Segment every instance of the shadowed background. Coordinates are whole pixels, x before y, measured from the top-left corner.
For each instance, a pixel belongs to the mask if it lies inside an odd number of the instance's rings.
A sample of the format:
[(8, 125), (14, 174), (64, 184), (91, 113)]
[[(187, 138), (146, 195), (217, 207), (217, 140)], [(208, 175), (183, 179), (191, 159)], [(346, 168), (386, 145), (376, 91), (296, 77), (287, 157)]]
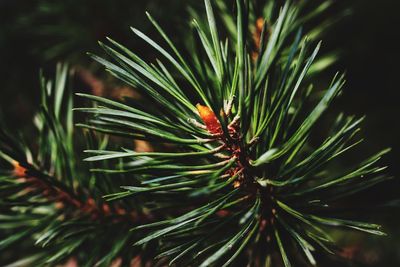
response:
[[(104, 0), (64, 1), (34, 0), (30, 1), (14, 0), (0, 0), (0, 103), (4, 118), (11, 126), (22, 129), (30, 122), (39, 101), (38, 77), (39, 68), (51, 71), (58, 60), (67, 61), (77, 67), (79, 80), (76, 85), (82, 90), (102, 90), (101, 94), (112, 95), (107, 89), (111, 86), (109, 78), (103, 76), (101, 69), (91, 61), (85, 52), (99, 52), (97, 41), (109, 36), (146, 55), (148, 47), (141, 47), (143, 43), (135, 41), (128, 26), (135, 26), (152, 36), (156, 36), (144, 13), (146, 9), (171, 33), (176, 33), (174, 37), (179, 43), (179, 32), (186, 31), (188, 18), (187, 4), (195, 4), (195, 8), (202, 5), (201, 1), (161, 0), (137, 1), (121, 0), (117, 2)], [(337, 102), (333, 109), (360, 116), (367, 115), (363, 131), (366, 142), (354, 156), (370, 154), (386, 147), (392, 147), (394, 151), (384, 160), (390, 166), (390, 172), (393, 176), (400, 177), (400, 166), (398, 162), (400, 154), (400, 125), (399, 121), (400, 109), (398, 102), (398, 77), (400, 57), (400, 31), (396, 28), (400, 23), (400, 0), (367, 1), (363, 0), (338, 1), (330, 15), (334, 16), (339, 12), (350, 8), (351, 12), (329, 29), (324, 37), (323, 51), (337, 51), (340, 56), (338, 62), (326, 70), (327, 76), (319, 78), (324, 82), (337, 70), (345, 70), (347, 74), (347, 84), (343, 95)], [(360, 245), (347, 248), (348, 257), (360, 262), (357, 266), (400, 266), (400, 237), (400, 233), (397, 229), (400, 221), (398, 199), (400, 199), (400, 183), (395, 180), (369, 190), (358, 202), (365, 203), (365, 216), (383, 224), (389, 234), (388, 238), (370, 238), (368, 242), (357, 235), (349, 235), (344, 239)], [(369, 204), (378, 204), (380, 208), (370, 209)], [(104, 78), (106, 82), (100, 82), (99, 78)]]

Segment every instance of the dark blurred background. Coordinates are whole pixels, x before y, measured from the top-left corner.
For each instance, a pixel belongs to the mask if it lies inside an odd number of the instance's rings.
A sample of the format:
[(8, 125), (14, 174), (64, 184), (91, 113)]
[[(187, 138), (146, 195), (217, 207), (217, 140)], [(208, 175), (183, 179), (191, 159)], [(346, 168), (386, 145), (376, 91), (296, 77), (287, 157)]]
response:
[[(134, 26), (153, 36), (154, 31), (144, 13), (146, 9), (171, 33), (178, 42), (182, 36), (178, 34), (187, 30), (189, 17), (187, 6), (191, 3), (195, 8), (202, 5), (202, 1), (183, 0), (121, 0), (117, 1), (105, 0), (65, 0), (61, 1), (41, 0), (0, 0), (0, 106), (6, 121), (15, 128), (22, 129), (31, 122), (33, 111), (37, 108), (39, 93), (38, 85), (39, 67), (50, 72), (57, 61), (67, 61), (78, 69), (80, 90), (98, 90), (98, 94), (108, 95), (113, 94), (106, 90), (111, 82), (84, 52), (89, 51), (102, 54), (99, 50), (96, 40), (103, 40), (105, 36), (110, 36), (132, 48), (147, 54), (141, 43), (136, 43), (128, 26)], [(400, 166), (398, 162), (400, 155), (400, 108), (398, 94), (400, 50), (400, 0), (369, 1), (365, 0), (338, 1), (327, 16), (335, 16), (344, 10), (351, 10), (346, 16), (329, 28), (323, 39), (323, 52), (337, 51), (340, 56), (338, 61), (326, 71), (326, 77), (320, 77), (320, 81), (326, 81), (336, 70), (347, 71), (347, 82), (343, 97), (335, 104), (335, 109), (358, 115), (367, 115), (363, 131), (366, 141), (357, 155), (365, 156), (387, 147), (393, 147), (393, 152), (383, 160), (390, 166), (389, 172), (394, 176), (400, 178)], [(354, 266), (380, 266), (385, 267), (400, 266), (400, 210), (397, 199), (400, 199), (400, 184), (396, 179), (368, 191), (364, 199), (366, 217), (374, 217), (375, 221), (382, 223), (389, 234), (388, 238), (369, 238), (367, 243), (362, 237), (352, 236), (346, 239), (358, 240), (358, 246), (346, 248), (347, 256), (359, 262)], [(369, 203), (377, 204), (379, 208), (369, 209)], [(126, 94), (133, 94), (127, 89)]]

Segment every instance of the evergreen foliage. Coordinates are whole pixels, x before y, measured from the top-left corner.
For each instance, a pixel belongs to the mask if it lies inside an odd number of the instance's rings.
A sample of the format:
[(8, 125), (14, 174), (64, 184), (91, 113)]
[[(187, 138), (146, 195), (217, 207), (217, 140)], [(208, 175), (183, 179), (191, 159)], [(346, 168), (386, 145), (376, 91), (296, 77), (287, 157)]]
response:
[(127, 181), (122, 178), (114, 177), (115, 184), (104, 174), (89, 172), (90, 164), (83, 164), (81, 152), (87, 146), (98, 149), (104, 148), (107, 144), (107, 137), (77, 130), (74, 126), (72, 94), (67, 82), (69, 77), (67, 66), (59, 64), (54, 82), (41, 77), (41, 92), (42, 98), (40, 110), (33, 119), (37, 134), (32, 145), (22, 135), (8, 132), (3, 124), (0, 130), (0, 156), (3, 161), (0, 175), (0, 222), (1, 236), (0, 247), (2, 263), (17, 260), (8, 266), (54, 266), (72, 257), (83, 266), (109, 266), (117, 257), (126, 266), (138, 254), (138, 250), (131, 247), (135, 233), (128, 232), (133, 222), (142, 220), (139, 210), (133, 202), (106, 203), (101, 197), (113, 190), (117, 190), (119, 182)]
[[(256, 5), (243, 0), (236, 0), (235, 16), (229, 15), (223, 1), (215, 2), (221, 16), (216, 17), (212, 1), (205, 0), (206, 17), (195, 14), (199, 19), (193, 21), (193, 34), (187, 50), (177, 48), (159, 24), (148, 14), (149, 19), (165, 41), (159, 44), (139, 30), (132, 27), (134, 34), (148, 44), (160, 58), (149, 64), (137, 54), (110, 38), (101, 46), (108, 55), (108, 59), (93, 55), (110, 73), (142, 93), (141, 100), (126, 98), (124, 103), (84, 93), (77, 95), (94, 103), (92, 107), (74, 109), (89, 117), (88, 122), (76, 124), (88, 135), (81, 141), (88, 146), (86, 162), (81, 164), (74, 139), (77, 135), (73, 128), (72, 99), (65, 85), (67, 70), (61, 67), (54, 85), (42, 81), (42, 108), (35, 121), (39, 135), (38, 148), (30, 149), (22, 141), (1, 130), (1, 156), (13, 166), (12, 171), (5, 171), (1, 178), (2, 216), (0, 227), (10, 232), (9, 237), (1, 240), (0, 249), (11, 250), (27, 240), (26, 246), (42, 245), (49, 249), (32, 252), (31, 263), (52, 265), (75, 255), (84, 266), (109, 266), (112, 260), (120, 258), (124, 266), (138, 254), (142, 262), (152, 259), (152, 264), (167, 262), (177, 266), (277, 266), (281, 263), (286, 267), (297, 261), (300, 253), (310, 265), (316, 265), (314, 251), (338, 252), (335, 241), (331, 235), (332, 229), (349, 229), (377, 235), (384, 235), (379, 225), (358, 221), (354, 212), (345, 214), (339, 211), (347, 197), (388, 179), (378, 162), (388, 149), (366, 158), (348, 169), (334, 167), (341, 156), (361, 142), (358, 132), (363, 118), (338, 114), (333, 120), (331, 129), (317, 144), (311, 139), (319, 120), (330, 118), (324, 115), (332, 101), (339, 95), (344, 84), (344, 76), (338, 73), (324, 91), (315, 89), (310, 78), (322, 71), (331, 60), (327, 58), (314, 65), (321, 44), (313, 44), (324, 26), (312, 28), (308, 38), (303, 35), (302, 25), (325, 10), (332, 2), (328, 1), (306, 13), (307, 1), (287, 1), (281, 6), (270, 0), (263, 7), (262, 20), (255, 16)], [(139, 152), (107, 143), (110, 135), (151, 142), (155, 151)]]

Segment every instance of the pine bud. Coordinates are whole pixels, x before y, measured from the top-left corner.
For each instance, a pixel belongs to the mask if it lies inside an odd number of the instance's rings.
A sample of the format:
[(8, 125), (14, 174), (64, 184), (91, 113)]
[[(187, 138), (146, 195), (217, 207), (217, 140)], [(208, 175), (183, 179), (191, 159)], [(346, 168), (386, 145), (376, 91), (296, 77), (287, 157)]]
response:
[(18, 162), (14, 161), (13, 164), (14, 169), (13, 170), (13, 175), (20, 178), (25, 177), (26, 177), (26, 169), (19, 164)]
[(206, 126), (208, 131), (213, 134), (217, 134), (221, 132), (221, 127), (220, 123), (214, 113), (209, 107), (201, 105), (202, 104), (197, 104), (196, 106), (198, 110), (200, 116)]

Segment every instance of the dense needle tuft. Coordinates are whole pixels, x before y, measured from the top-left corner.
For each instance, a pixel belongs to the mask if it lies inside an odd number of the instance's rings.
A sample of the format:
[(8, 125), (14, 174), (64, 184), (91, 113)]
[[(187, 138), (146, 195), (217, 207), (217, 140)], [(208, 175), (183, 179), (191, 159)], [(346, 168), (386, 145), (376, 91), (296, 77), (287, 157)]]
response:
[[(280, 253), (284, 266), (291, 266), (292, 254), (300, 250), (312, 266), (316, 264), (313, 254), (317, 249), (333, 253), (337, 250), (329, 229), (333, 227), (346, 228), (383, 236), (378, 225), (352, 220), (352, 214), (336, 214), (329, 206), (388, 178), (376, 164), (387, 151), (383, 151), (350, 168), (332, 169), (333, 163), (359, 143), (357, 136), (361, 119), (340, 114), (332, 124), (332, 129), (317, 146), (311, 139), (311, 134), (331, 103), (340, 93), (344, 84), (344, 77), (338, 73), (324, 90), (314, 89), (310, 78), (318, 72), (313, 66), (320, 47), (320, 42), (313, 50), (316, 34), (309, 38), (303, 36), (302, 24), (319, 13), (305, 14), (306, 1), (287, 2), (280, 8), (275, 8), (272, 0), (268, 2), (261, 17), (250, 13), (254, 8), (251, 2), (236, 0), (236, 17), (226, 14), (220, 18), (227, 28), (222, 27), (210, 0), (205, 0), (206, 22), (197, 14), (198, 20), (193, 21), (194, 34), (189, 46), (196, 51), (187, 53), (178, 49), (158, 23), (148, 14), (149, 18), (163, 39), (164, 43), (158, 43), (137, 29), (133, 29), (134, 34), (152, 47), (161, 58), (149, 64), (127, 48), (110, 38), (108, 44), (101, 44), (111, 59), (92, 56), (111, 73), (144, 94), (154, 108), (150, 110), (101, 98), (82, 95), (98, 103), (101, 107), (85, 111), (93, 116), (86, 127), (102, 132), (145, 140), (166, 146), (156, 152), (142, 153), (127, 149), (119, 151), (91, 150), (88, 161), (114, 161), (110, 168), (95, 170), (99, 172), (130, 174), (135, 184), (121, 186), (124, 191), (106, 196), (110, 200), (125, 199), (131, 197), (144, 198), (155, 212), (177, 210), (169, 218), (133, 228), (133, 232), (146, 232), (146, 237), (136, 241), (135, 246), (157, 245), (159, 249), (157, 257), (178, 265), (215, 266), (240, 265), (239, 262), (257, 266), (270, 266), (273, 253)], [(215, 1), (221, 12), (227, 8), (222, 1)], [(330, 5), (325, 3), (314, 9), (322, 12)]]
[[(148, 258), (153, 266), (286, 266), (305, 265), (299, 254), (312, 266), (317, 265), (316, 254), (341, 254), (334, 232), (344, 229), (384, 236), (379, 225), (361, 221), (356, 209), (348, 207), (348, 198), (388, 179), (378, 161), (390, 150), (385, 150), (352, 164), (345, 163), (342, 156), (361, 142), (359, 131), (363, 118), (332, 113), (328, 107), (340, 94), (345, 83), (343, 75), (337, 73), (329, 84), (316, 86), (311, 82), (324, 69), (326, 60), (319, 53), (318, 33), (323, 32), (324, 22), (312, 28), (305, 27), (328, 8), (334, 1), (266, 1), (261, 10), (253, 1), (237, 0), (232, 13), (226, 2), (205, 0), (205, 14), (192, 13), (196, 18), (191, 25), (192, 35), (188, 34), (176, 45), (151, 15), (147, 14), (151, 23), (159, 33), (162, 41), (157, 42), (137, 28), (132, 28), (133, 34), (154, 50), (151, 63), (111, 38), (100, 44), (108, 57), (91, 56), (105, 67), (107, 71), (140, 93), (140, 99), (113, 100), (89, 94), (76, 95), (95, 104), (89, 107), (75, 108), (75, 112), (84, 113), (86, 120), (76, 125), (88, 136), (83, 142), (87, 145), (85, 163), (78, 161), (73, 135), (72, 98), (64, 95), (66, 69), (54, 88), (42, 81), (43, 105), (37, 124), (40, 133), (39, 152), (33, 153), (0, 128), (0, 156), (13, 166), (3, 171), (9, 175), (0, 179), (0, 192), (6, 196), (6, 201), (17, 203), (15, 209), (5, 208), (10, 217), (16, 212), (21, 216), (24, 233), (30, 242), (53, 248), (56, 256), (38, 254), (32, 262), (42, 266), (62, 262), (68, 256), (84, 258), (80, 252), (89, 246), (94, 255), (85, 266), (109, 266), (114, 259), (128, 267), (134, 257), (144, 264)], [(0, 241), (0, 248), (11, 248), (20, 238)], [(131, 147), (143, 141), (150, 146), (149, 150)], [(122, 136), (124, 147), (109, 135)], [(45, 218), (36, 215), (44, 209), (50, 211)], [(33, 188), (35, 194), (23, 195)]]

